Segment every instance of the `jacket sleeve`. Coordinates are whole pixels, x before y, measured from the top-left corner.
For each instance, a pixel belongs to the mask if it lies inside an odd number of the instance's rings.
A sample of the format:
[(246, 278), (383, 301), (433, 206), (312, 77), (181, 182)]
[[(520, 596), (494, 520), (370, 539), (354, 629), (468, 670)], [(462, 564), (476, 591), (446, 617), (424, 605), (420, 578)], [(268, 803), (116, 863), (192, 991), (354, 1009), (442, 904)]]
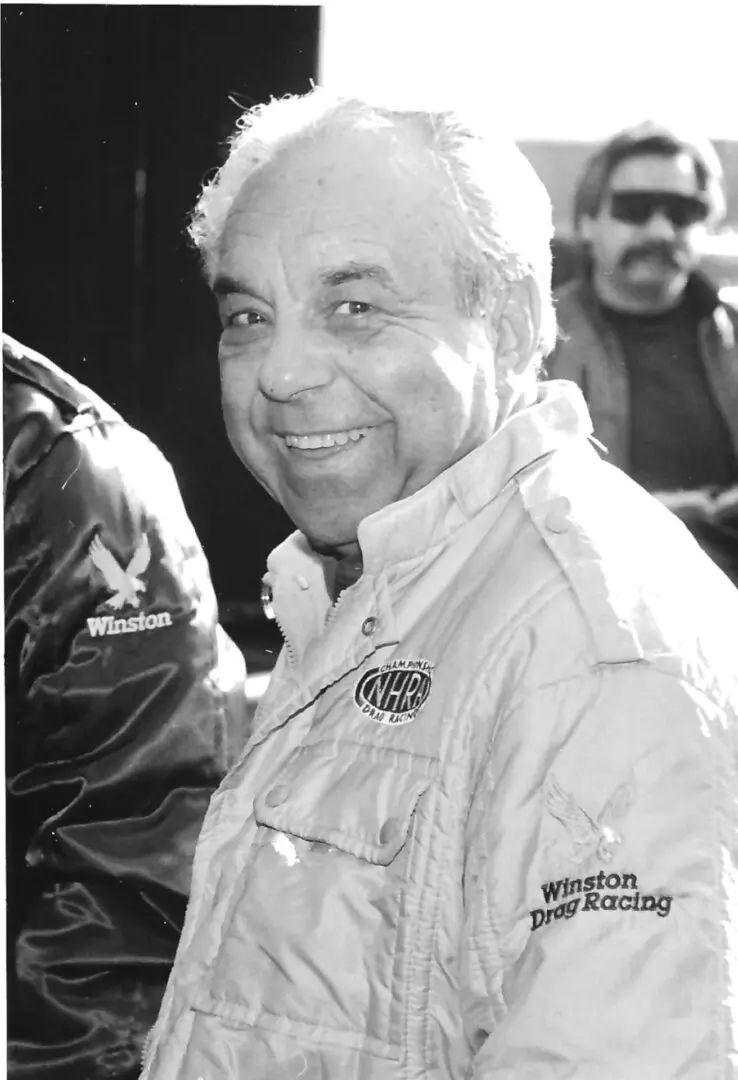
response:
[(736, 1076), (736, 983), (735, 952), (738, 934), (735, 713), (730, 728), (728, 710), (672, 675), (637, 663), (603, 666), (589, 675), (539, 690), (517, 708), (501, 726), (474, 808), (466, 887), (471, 986), (467, 1026), (477, 1052), (473, 1074), (476, 1080), (518, 1080), (521, 1076), (549, 1080), (727, 1080)]
[(68, 1078), (137, 1077), (142, 1040), (156, 1016), (183, 921), (194, 845), (209, 797), (245, 742), (244, 666), (239, 652), (218, 628), (215, 600), (204, 555), (189, 523), (169, 464), (146, 438), (122, 422), (98, 422), (84, 415), (65, 427), (49, 398), (23, 387), (8, 392), (31, 395), (6, 433), (5, 572), (6, 621), (9, 916), (9, 1052), (11, 1076)]
[(707, 489), (681, 490), (664, 492), (658, 491), (651, 493), (678, 517), (687, 527), (703, 549), (738, 588), (738, 486), (716, 493)]

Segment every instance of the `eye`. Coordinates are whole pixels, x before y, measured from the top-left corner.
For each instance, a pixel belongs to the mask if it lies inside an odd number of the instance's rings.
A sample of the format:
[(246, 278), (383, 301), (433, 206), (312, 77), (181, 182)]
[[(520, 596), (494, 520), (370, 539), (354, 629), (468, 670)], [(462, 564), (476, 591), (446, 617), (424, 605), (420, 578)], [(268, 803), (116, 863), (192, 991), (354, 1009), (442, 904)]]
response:
[(354, 317), (365, 315), (374, 310), (372, 305), (366, 302), (355, 300), (347, 300), (338, 304), (334, 310), (336, 314)]
[(251, 310), (236, 312), (226, 317), (225, 321), (227, 326), (232, 327), (257, 327), (265, 324), (266, 320), (264, 316), (258, 312)]

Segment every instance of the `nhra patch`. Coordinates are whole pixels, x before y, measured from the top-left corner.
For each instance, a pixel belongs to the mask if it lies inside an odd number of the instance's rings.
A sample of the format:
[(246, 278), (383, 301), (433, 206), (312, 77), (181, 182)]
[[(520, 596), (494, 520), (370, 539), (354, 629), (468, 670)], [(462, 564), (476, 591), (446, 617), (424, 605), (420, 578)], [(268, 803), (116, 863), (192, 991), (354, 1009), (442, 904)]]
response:
[(394, 726), (408, 723), (414, 719), (430, 694), (434, 664), (424, 660), (408, 660), (398, 659), (387, 662), (380, 667), (371, 669), (362, 676), (355, 689), (354, 699), (361, 712), (377, 723)]

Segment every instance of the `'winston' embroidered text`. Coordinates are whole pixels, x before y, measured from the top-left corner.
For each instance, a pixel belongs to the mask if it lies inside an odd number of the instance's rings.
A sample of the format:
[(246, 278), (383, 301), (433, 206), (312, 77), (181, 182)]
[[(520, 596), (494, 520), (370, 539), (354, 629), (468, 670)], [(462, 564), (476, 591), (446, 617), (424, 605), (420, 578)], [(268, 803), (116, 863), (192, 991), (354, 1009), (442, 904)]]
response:
[(153, 614), (141, 614), (124, 618), (115, 618), (111, 616), (88, 617), (87, 624), (92, 637), (138, 632), (145, 630), (150, 630), (172, 625), (171, 615), (167, 612)]

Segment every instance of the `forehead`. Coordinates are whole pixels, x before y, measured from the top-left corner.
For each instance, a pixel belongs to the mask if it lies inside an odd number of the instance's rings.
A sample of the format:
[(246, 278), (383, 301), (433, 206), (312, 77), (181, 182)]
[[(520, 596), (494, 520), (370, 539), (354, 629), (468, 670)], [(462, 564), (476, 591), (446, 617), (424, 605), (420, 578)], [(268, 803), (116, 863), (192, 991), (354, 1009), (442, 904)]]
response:
[(304, 137), (284, 151), (243, 185), (229, 213), (220, 247), (218, 271), (222, 273), (268, 272), (270, 260), (277, 260), (299, 274), (344, 261), (370, 258), (401, 274), (414, 268), (421, 273), (439, 273), (448, 268), (444, 240), (452, 230), (445, 180), (418, 136), (387, 129), (379, 130), (329, 132), (310, 138)]
[(670, 156), (650, 154), (632, 157), (623, 161), (614, 169), (608, 185), (612, 191), (629, 190), (649, 190), (670, 191), (686, 195), (698, 194), (698, 183), (693, 159), (687, 152), (681, 152)]

